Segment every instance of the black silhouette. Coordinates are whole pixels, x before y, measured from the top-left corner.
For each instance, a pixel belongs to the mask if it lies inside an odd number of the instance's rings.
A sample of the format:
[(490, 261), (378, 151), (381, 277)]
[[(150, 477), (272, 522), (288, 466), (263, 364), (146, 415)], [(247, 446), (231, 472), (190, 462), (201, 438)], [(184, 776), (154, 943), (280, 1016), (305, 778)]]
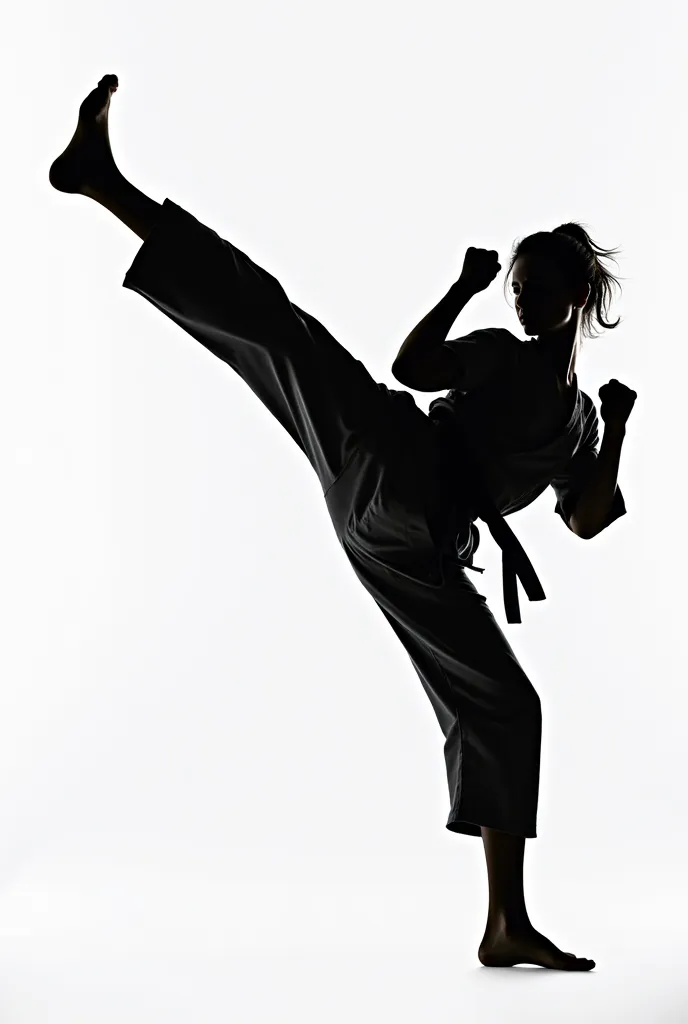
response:
[(599, 390), (605, 430), (600, 447), (595, 403), (579, 389), (574, 368), (582, 332), (588, 331), (594, 312), (603, 328), (602, 312), (615, 279), (603, 266), (601, 256), (582, 226), (572, 223), (527, 237), (515, 248), (510, 266), (519, 318), (531, 338), (525, 341), (494, 327), (451, 341), (446, 336), (464, 303), (491, 283), (500, 269), (497, 252), (469, 248), (457, 283), (405, 340), (392, 368), (403, 385), (422, 391), (448, 390), (423, 413), (408, 392), (381, 385), (315, 318), (291, 302), (277, 279), (169, 199), (158, 205), (127, 181), (116, 166), (108, 138), (108, 111), (118, 78), (108, 74), (81, 104), (77, 129), (68, 147), (50, 168), (50, 182), (60, 191), (88, 196), (109, 210), (143, 240), (122, 285), (139, 293), (236, 372), (295, 440), (316, 471), (338, 539), (352, 567), (405, 648), (436, 713), (443, 735), (451, 808), (446, 828), (483, 839), (489, 880), (489, 920), (477, 955), (485, 966), (527, 963), (567, 970), (590, 970), (595, 962), (563, 952), (530, 924), (523, 893), (524, 839), (535, 837), (540, 765), (541, 702), (486, 603), (466, 575), (479, 541), (477, 518), (485, 522), (503, 551), (504, 593), (508, 622), (520, 622), (516, 579), (519, 575), (531, 601), (545, 598), (530, 561), (502, 517), (525, 506), (552, 485), (557, 497), (556, 512), (578, 537), (589, 539), (626, 512), (617, 477), (621, 448), (636, 393), (614, 380)]

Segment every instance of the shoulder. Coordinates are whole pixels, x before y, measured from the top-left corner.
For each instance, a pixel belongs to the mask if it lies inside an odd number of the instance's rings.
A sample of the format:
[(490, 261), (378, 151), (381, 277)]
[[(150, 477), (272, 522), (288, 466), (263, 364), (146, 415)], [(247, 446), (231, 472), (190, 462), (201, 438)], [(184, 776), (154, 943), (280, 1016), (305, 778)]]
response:
[(455, 340), (460, 341), (485, 342), (503, 346), (516, 346), (521, 347), (524, 343), (520, 340), (508, 330), (504, 328), (494, 327), (488, 327), (475, 329)]
[(507, 329), (498, 327), (487, 327), (470, 332), (464, 339), (486, 353), (487, 358), (494, 360), (496, 365), (513, 370), (528, 354), (526, 350), (526, 344)]
[(516, 337), (512, 332), (505, 328), (495, 327), (483, 328), (471, 333), (471, 336), (488, 336), (497, 343), (512, 346), (522, 347), (525, 343)]

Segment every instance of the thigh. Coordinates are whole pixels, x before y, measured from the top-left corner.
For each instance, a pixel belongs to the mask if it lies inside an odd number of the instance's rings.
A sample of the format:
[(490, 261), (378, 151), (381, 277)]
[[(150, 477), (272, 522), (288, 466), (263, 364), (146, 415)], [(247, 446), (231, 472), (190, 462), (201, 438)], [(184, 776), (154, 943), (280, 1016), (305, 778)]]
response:
[(365, 367), (314, 317), (291, 302), (280, 282), (236, 247), (169, 199), (165, 199), (158, 221), (140, 248), (124, 280), (124, 286), (139, 293), (230, 367), (241, 377), (304, 452), (317, 474), (324, 492), (333, 484), (358, 445), (381, 446), (390, 429), (390, 420), (411, 406), (422, 416), (409, 392), (394, 391), (375, 381)]
[(444, 707), (448, 723), (458, 714), (465, 721), (488, 719), (505, 721), (524, 714), (538, 716), (540, 699), (487, 602), (462, 567), (440, 553), (427, 535), (421, 515), (412, 511), (411, 525), (417, 532), (414, 547), (400, 556), (394, 551), (392, 556), (364, 536), (363, 540), (349, 529), (340, 538), (354, 571), (382, 611), (407, 651), (433, 701)]

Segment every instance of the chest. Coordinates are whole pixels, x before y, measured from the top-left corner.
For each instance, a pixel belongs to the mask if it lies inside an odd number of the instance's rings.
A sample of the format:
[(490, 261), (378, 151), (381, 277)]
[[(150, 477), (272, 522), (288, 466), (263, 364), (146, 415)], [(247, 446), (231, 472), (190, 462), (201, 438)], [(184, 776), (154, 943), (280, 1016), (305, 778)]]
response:
[(525, 451), (546, 445), (556, 438), (573, 416), (577, 395), (577, 387), (567, 385), (553, 374), (544, 370), (539, 373), (528, 374), (517, 381), (506, 377), (488, 393), (465, 396), (465, 411), (470, 421), (474, 438), (480, 439), (481, 447), (504, 451)]

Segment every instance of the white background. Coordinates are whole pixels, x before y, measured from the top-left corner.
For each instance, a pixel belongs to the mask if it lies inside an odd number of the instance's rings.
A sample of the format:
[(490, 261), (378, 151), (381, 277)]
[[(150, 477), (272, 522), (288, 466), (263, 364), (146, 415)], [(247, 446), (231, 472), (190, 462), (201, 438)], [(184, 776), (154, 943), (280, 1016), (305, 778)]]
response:
[[(67, 0), (15, 8), (4, 38), (0, 84), (5, 141), (2, 177), (2, 640), (0, 740), (0, 1016), (4, 1022), (429, 1021), (519, 1020), (676, 1022), (688, 1019), (684, 964), (686, 892), (685, 540), (685, 17), (678, 3), (390, 3), (129, 3), (94, 5)], [(485, 529), (474, 575), (542, 699), (544, 721), (538, 836), (525, 844), (525, 893), (532, 923), (563, 949), (597, 960), (593, 974), (483, 969), (476, 956), (488, 909), (482, 840), (445, 830), (449, 807), (441, 731), (406, 653), (351, 570), (335, 537), (314, 471), (292, 440), (230, 368), (121, 282), (142, 242), (100, 205), (50, 188), (47, 169), (73, 136), (80, 101), (106, 72), (120, 76), (110, 113), (110, 140), (121, 172), (158, 203), (169, 197), (252, 256), (390, 388), (392, 360), (407, 334), (456, 280), (467, 245), (498, 249), (505, 272), (513, 242), (531, 232), (578, 219), (604, 248), (619, 246), (623, 292), (609, 312), (622, 326), (584, 344), (577, 377), (599, 407), (598, 388), (614, 376), (639, 392), (624, 444), (619, 480), (629, 513), (589, 543), (574, 537), (555, 514), (552, 490), (509, 520), (540, 575), (548, 600), (531, 604), (521, 591), (522, 625), (504, 622), (499, 551)], [(491, 325), (523, 333), (502, 291), (503, 274), (461, 314), (449, 336)], [(435, 395), (413, 394), (424, 411)]]

